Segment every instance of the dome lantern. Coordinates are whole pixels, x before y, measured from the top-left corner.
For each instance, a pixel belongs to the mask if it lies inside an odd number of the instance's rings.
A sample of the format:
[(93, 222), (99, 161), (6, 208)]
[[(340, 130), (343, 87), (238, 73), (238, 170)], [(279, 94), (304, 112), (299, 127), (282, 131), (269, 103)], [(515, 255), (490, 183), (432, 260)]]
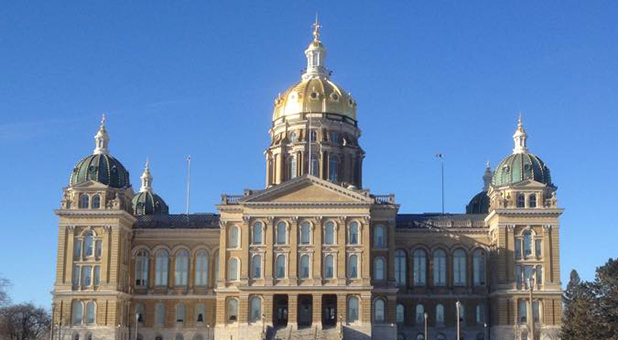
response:
[(152, 188), (152, 182), (153, 178), (150, 172), (149, 160), (147, 160), (143, 173), (141, 176), (141, 187), (139, 192), (133, 197), (132, 204), (134, 214), (138, 216), (154, 214), (169, 214), (169, 208), (163, 199), (159, 195), (155, 194)]
[(522, 153), (526, 153), (528, 152), (527, 143), (527, 135), (523, 127), (522, 118), (520, 113), (518, 120), (518, 126), (513, 136), (514, 141), (515, 145), (513, 151), (514, 154)]
[(152, 190), (152, 181), (153, 179), (150, 173), (149, 164), (149, 160), (147, 160), (146, 163), (144, 171), (140, 178), (141, 178), (141, 185), (140, 192), (151, 192)]
[(103, 114), (100, 125), (100, 127), (97, 133), (94, 138), (95, 140), (95, 148), (93, 154), (109, 154), (108, 145), (110, 139), (105, 127), (106, 119), (105, 114)]
[(483, 177), (483, 183), (484, 183), (483, 187), (483, 191), (488, 191), (491, 184), (493, 174), (490, 163), (491, 162), (487, 161), (486, 168)]
[(313, 26), (313, 40), (305, 51), (305, 54), (307, 58), (307, 68), (302, 78), (306, 80), (315, 77), (321, 77), (328, 78), (328, 73), (325, 67), (326, 50), (324, 46), (320, 40), (320, 30), (321, 26), (316, 15), (316, 20)]

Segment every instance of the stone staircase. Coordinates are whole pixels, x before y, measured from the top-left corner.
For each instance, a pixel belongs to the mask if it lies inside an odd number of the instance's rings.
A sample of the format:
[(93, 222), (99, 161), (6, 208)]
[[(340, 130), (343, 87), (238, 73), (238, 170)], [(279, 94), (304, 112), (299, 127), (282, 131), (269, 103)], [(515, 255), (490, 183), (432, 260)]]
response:
[(267, 339), (272, 340), (340, 340), (339, 335), (339, 330), (337, 327), (333, 327), (320, 330), (315, 327), (306, 327), (298, 329), (293, 329), (290, 327), (283, 327), (279, 328), (273, 329), (267, 334)]

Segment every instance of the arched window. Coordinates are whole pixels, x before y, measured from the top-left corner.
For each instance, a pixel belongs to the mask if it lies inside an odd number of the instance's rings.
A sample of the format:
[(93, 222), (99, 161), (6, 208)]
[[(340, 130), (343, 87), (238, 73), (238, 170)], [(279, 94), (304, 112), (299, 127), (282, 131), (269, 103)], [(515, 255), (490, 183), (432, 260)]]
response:
[(309, 261), (310, 263), (309, 255), (305, 254), (300, 257), (300, 277), (301, 279), (305, 279), (309, 278), (309, 272), (310, 266)]
[(252, 270), (251, 274), (253, 279), (259, 279), (261, 278), (262, 266), (262, 259), (260, 255), (254, 255), (252, 258)]
[(331, 181), (338, 181), (338, 173), (339, 159), (337, 155), (331, 155), (333, 154), (329, 155), (329, 175), (328, 179)]
[(436, 326), (443, 326), (445, 318), (444, 317), (444, 306), (441, 304), (437, 304), (436, 307)]
[(139, 323), (143, 323), (144, 321), (145, 312), (145, 308), (143, 304), (139, 303), (135, 305), (135, 313), (137, 316), (137, 322)]
[(381, 281), (385, 279), (384, 271), (385, 263), (384, 258), (380, 257), (378, 257), (374, 259), (374, 280), (379, 281)]
[(481, 303), (476, 306), (475, 320), (477, 325), (483, 325), (485, 322), (485, 305)]
[(517, 197), (517, 203), (516, 203), (518, 208), (524, 208), (525, 206), (525, 196), (522, 194), (518, 194)]
[(529, 207), (532, 208), (536, 208), (537, 204), (536, 199), (536, 193), (535, 195), (534, 193), (529, 196)]
[(425, 340), (425, 337), (423, 333), (419, 333), (417, 334), (415, 339), (418, 340)]
[(228, 269), (228, 279), (231, 281), (235, 281), (239, 279), (239, 262), (237, 258), (232, 258), (229, 260)]
[(350, 223), (349, 230), (349, 236), (348, 241), (349, 239), (349, 244), (353, 244), (354, 245), (359, 244), (359, 223), (355, 221), (354, 221)]
[(79, 200), (78, 207), (81, 209), (88, 209), (89, 207), (89, 196), (85, 194), (80, 194), (79, 196)]
[(404, 323), (404, 305), (402, 304), (397, 304), (396, 307), (396, 322), (399, 323)]
[(155, 266), (155, 286), (166, 286), (168, 281), (169, 254), (167, 250), (161, 249), (156, 253)]
[(356, 255), (350, 255), (348, 261), (348, 277), (352, 279), (354, 279), (358, 278), (358, 256)]
[(524, 254), (525, 258), (527, 258), (532, 255), (532, 240), (531, 231), (527, 230), (523, 232), (523, 242)]
[(195, 272), (195, 286), (207, 286), (208, 282), (209, 259), (208, 254), (203, 248), (196, 253)]
[(325, 227), (324, 244), (329, 245), (330, 245), (334, 244), (335, 226), (334, 222), (333, 221), (330, 221), (326, 222)]
[(77, 333), (75, 333), (73, 337), (73, 340), (80, 340), (80, 335)]
[(276, 274), (276, 278), (280, 279), (285, 278), (286, 272), (286, 260), (284, 255), (278, 255), (276, 261), (277, 269)]
[(300, 240), (302, 245), (306, 245), (310, 244), (310, 239), (311, 227), (309, 223), (310, 222), (303, 222), (301, 225), (300, 229), (300, 233), (301, 235)]
[(518, 319), (520, 323), (526, 323), (527, 321), (527, 305), (526, 300), (522, 299), (521, 298), (518, 302)]
[(382, 248), (386, 248), (385, 228), (381, 225), (379, 225), (375, 227), (374, 232), (374, 247), (382, 249)]
[(200, 303), (196, 305), (195, 310), (195, 317), (196, 323), (203, 323), (205, 320), (205, 304), (201, 303)]
[(93, 256), (94, 242), (93, 235), (91, 231), (88, 231), (84, 233), (84, 256), (87, 257)]
[(81, 284), (86, 287), (91, 285), (91, 274), (92, 268), (90, 265), (86, 265), (81, 267), (82, 271), (81, 280)]
[(348, 299), (348, 308), (347, 319), (348, 323), (350, 323), (357, 322), (359, 317), (359, 302), (358, 297), (354, 296), (353, 296)]
[(281, 245), (282, 244), (286, 244), (287, 242), (287, 226), (285, 222), (279, 222), (277, 225), (277, 236), (276, 241), (277, 239), (277, 244)]
[(74, 325), (81, 324), (83, 320), (83, 303), (80, 301), (73, 301), (72, 306), (72, 322)]
[(229, 230), (229, 241), (228, 248), (238, 248), (239, 246), (239, 240), (240, 234), (239, 236), (240, 231), (238, 226), (231, 226)]
[(465, 251), (461, 249), (456, 249), (453, 254), (453, 280), (455, 286), (466, 286), (466, 255)]
[(135, 285), (139, 287), (143, 287), (147, 285), (148, 275), (149, 252), (143, 249), (138, 251), (136, 258), (135, 271)]
[(287, 159), (287, 166), (288, 174), (287, 172), (288, 177), (286, 178), (291, 179), (297, 177), (297, 159), (296, 155), (290, 155)]
[(324, 277), (328, 279), (332, 279), (334, 276), (334, 272), (333, 255), (329, 255), (331, 254), (325, 256), (324, 267)]
[(475, 286), (480, 286), (485, 285), (486, 279), (486, 275), (485, 270), (486, 266), (485, 261), (485, 252), (481, 249), (476, 249), (473, 253), (473, 282)]
[(165, 305), (162, 303), (157, 303), (155, 307), (155, 324), (161, 326), (165, 325)]
[(228, 322), (232, 323), (237, 321), (238, 319), (238, 300), (232, 298), (228, 300), (227, 307), (227, 318)]
[(414, 286), (424, 286), (426, 283), (426, 254), (424, 250), (420, 249), (416, 249), (413, 254)]
[(95, 323), (95, 302), (93, 301), (89, 301), (86, 306), (86, 323), (91, 324)]
[(181, 303), (176, 306), (176, 322), (179, 323), (183, 323), (185, 322), (186, 312), (186, 308), (184, 304), (182, 303)]
[(214, 279), (213, 285), (216, 285), (216, 283), (219, 279), (219, 254), (218, 251), (215, 255), (214, 262), (214, 269), (213, 273)]
[(175, 286), (186, 286), (188, 279), (188, 269), (189, 255), (188, 251), (183, 249), (176, 253), (175, 262)]
[(434, 286), (446, 286), (446, 255), (445, 251), (441, 249), (434, 250), (434, 261), (433, 266)]
[(259, 221), (255, 222), (252, 228), (252, 244), (257, 245), (263, 244), (262, 243), (262, 239), (263, 223)]
[(100, 195), (96, 194), (98, 195), (94, 195), (92, 199), (92, 208), (95, 209), (99, 209), (100, 207), (101, 200)]
[(398, 286), (405, 286), (406, 284), (407, 255), (405, 251), (401, 249), (397, 249), (395, 253), (395, 279)]
[(373, 318), (375, 323), (381, 323), (385, 322), (385, 301), (382, 299), (376, 299), (373, 306), (374, 312)]
[(417, 325), (421, 325), (424, 324), (424, 312), (425, 314), (424, 306), (421, 304), (417, 304), (415, 310), (415, 321)]
[(261, 300), (259, 297), (255, 296), (253, 297), (252, 297), (250, 306), (251, 310), (250, 317), (250, 322), (257, 322), (261, 320)]

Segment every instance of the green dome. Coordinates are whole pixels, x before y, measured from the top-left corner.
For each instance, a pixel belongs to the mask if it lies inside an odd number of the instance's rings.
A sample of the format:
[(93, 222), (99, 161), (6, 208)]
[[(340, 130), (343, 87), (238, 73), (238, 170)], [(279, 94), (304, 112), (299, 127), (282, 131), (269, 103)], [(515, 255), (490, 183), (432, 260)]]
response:
[(469, 203), (466, 207), (466, 214), (488, 214), (489, 210), (489, 205), (490, 201), (486, 191), (482, 191), (477, 194), (471, 199)]
[(515, 153), (505, 158), (495, 170), (492, 181), (493, 186), (502, 186), (517, 183), (526, 180), (532, 180), (549, 185), (552, 185), (549, 168), (545, 165), (541, 159), (534, 155), (526, 152)]
[(133, 199), (132, 203), (134, 214), (139, 216), (143, 215), (160, 214), (169, 214), (169, 209), (167, 205), (161, 197), (149, 191), (143, 191), (136, 194)]
[(72, 186), (92, 180), (114, 188), (125, 188), (130, 186), (129, 173), (119, 161), (110, 155), (103, 153), (99, 153), (88, 156), (79, 162), (74, 168), (70, 178), (70, 185)]

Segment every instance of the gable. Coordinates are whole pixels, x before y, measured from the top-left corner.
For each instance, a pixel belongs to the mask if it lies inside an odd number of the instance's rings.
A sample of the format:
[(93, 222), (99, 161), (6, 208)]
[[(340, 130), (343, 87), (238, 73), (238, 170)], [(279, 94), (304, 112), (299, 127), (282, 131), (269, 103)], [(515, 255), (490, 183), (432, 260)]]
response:
[(358, 200), (353, 199), (350, 197), (312, 184), (308, 184), (290, 191), (274, 195), (268, 201), (277, 202), (357, 202)]

